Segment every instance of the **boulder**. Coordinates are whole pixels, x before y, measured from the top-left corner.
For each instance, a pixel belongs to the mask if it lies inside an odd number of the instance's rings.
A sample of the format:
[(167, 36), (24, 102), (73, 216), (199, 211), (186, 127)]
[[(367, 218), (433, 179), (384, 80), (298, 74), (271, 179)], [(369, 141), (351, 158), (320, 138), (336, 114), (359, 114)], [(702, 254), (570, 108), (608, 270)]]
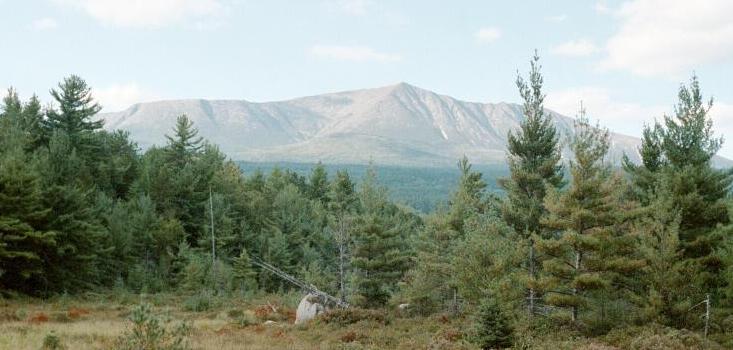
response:
[(300, 324), (314, 318), (325, 311), (325, 308), (320, 299), (317, 295), (312, 294), (308, 294), (301, 300), (296, 311), (296, 317), (295, 324)]

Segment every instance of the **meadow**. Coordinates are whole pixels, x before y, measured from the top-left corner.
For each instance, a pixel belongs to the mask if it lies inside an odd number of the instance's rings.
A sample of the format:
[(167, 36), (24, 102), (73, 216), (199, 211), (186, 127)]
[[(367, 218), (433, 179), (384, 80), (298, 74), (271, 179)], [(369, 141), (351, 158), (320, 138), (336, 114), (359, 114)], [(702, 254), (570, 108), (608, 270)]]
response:
[[(148, 342), (145, 349), (198, 349), (202, 350), (257, 349), (479, 349), (469, 342), (471, 318), (461, 314), (440, 313), (429, 316), (412, 315), (389, 308), (378, 310), (351, 309), (337, 313), (330, 312), (304, 324), (294, 325), (295, 311), (300, 294), (217, 297), (186, 296), (167, 294), (100, 294), (88, 293), (82, 296), (60, 296), (45, 300), (27, 298), (0, 300), (0, 349), (26, 350), (49, 349), (133, 349), (133, 310), (143, 304), (151, 306), (151, 315), (167, 333), (156, 337), (148, 324), (144, 331), (146, 340), (159, 339), (159, 343)], [(582, 349), (601, 350), (626, 349), (724, 349), (713, 340), (706, 341), (696, 332), (675, 330), (659, 326), (649, 325), (644, 327), (619, 330), (598, 338), (586, 338), (569, 328), (545, 327), (517, 330), (514, 349)], [(179, 348), (170, 345), (173, 335), (180, 324), (188, 325), (181, 335), (183, 342)]]

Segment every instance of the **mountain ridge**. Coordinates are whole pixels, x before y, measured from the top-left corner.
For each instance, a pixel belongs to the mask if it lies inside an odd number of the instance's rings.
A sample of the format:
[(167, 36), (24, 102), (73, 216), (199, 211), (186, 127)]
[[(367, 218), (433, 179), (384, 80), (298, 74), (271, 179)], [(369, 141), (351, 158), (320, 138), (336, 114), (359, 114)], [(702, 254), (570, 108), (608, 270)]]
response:
[[(523, 117), (521, 105), (503, 102), (495, 103), (467, 102), (402, 82), (377, 88), (343, 91), (270, 102), (252, 102), (242, 99), (195, 99), (165, 100), (135, 104), (123, 111), (101, 114), (106, 128), (128, 130), (144, 149), (165, 142), (164, 134), (169, 134), (177, 116), (185, 113), (192, 119), (203, 137), (218, 145), (228, 155), (235, 160), (252, 161), (322, 162), (350, 164), (365, 164), (371, 162), (387, 165), (422, 166), (452, 166), (460, 156), (466, 155), (475, 163), (497, 164), (506, 161), (506, 133), (517, 128)], [(625, 153), (634, 161), (640, 161), (637, 148), (640, 143), (638, 138), (612, 132), (609, 158), (617, 164)], [(546, 109), (563, 138), (573, 133), (573, 118)], [(566, 158), (571, 155), (565, 146), (563, 154)], [(717, 162), (731, 162), (719, 157)]]

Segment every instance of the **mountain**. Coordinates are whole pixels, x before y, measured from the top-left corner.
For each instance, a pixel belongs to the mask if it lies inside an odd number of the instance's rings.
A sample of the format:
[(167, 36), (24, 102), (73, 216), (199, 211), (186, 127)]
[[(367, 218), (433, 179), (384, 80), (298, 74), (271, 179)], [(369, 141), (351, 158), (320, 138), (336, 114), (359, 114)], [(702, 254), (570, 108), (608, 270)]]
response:
[[(201, 99), (173, 100), (136, 104), (121, 112), (102, 114), (106, 128), (128, 130), (143, 148), (166, 143), (164, 135), (170, 133), (176, 117), (184, 113), (192, 119), (203, 137), (218, 145), (227, 154), (235, 160), (262, 161), (316, 162), (348, 164), (364, 164), (371, 161), (385, 165), (452, 167), (464, 153), (474, 163), (504, 163), (507, 133), (517, 128), (523, 117), (520, 105), (505, 103), (479, 103), (462, 101), (403, 83), (385, 87), (325, 94), (283, 101), (258, 103), (241, 100), (205, 100)], [(637, 149), (640, 142), (638, 138), (612, 133), (610, 158), (618, 163), (625, 152), (634, 162), (639, 160)], [(562, 136), (572, 134), (573, 119), (548, 110)]]

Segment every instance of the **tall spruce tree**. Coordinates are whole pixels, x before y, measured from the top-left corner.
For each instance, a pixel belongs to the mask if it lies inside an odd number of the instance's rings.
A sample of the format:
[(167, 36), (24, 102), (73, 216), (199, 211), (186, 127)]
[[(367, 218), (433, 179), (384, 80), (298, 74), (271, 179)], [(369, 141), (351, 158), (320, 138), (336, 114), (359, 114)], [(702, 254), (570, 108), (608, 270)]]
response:
[[(563, 184), (563, 175), (558, 134), (550, 116), (545, 113), (543, 102), (546, 95), (542, 92), (543, 78), (540, 71), (539, 57), (536, 51), (530, 63), (531, 67), (528, 81), (518, 75), (516, 83), (523, 100), (523, 113), (524, 117), (519, 130), (508, 134), (508, 163), (511, 177), (498, 180), (499, 184), (506, 192), (506, 198), (501, 206), (502, 218), (524, 239), (530, 240), (527, 264), (529, 283), (535, 278), (536, 268), (533, 235), (546, 236), (540, 224), (540, 219), (546, 211), (543, 202), (548, 188), (560, 188)], [(535, 295), (534, 288), (529, 285), (529, 313), (533, 314)]]

